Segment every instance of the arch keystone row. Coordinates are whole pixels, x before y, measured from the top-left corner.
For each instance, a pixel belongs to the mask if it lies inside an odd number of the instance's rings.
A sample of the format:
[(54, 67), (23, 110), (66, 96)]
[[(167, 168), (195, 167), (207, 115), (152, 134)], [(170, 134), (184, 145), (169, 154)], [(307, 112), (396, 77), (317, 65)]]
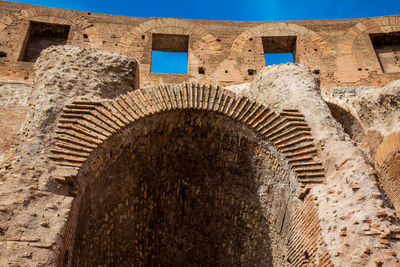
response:
[(298, 178), (299, 182), (306, 183), (318, 183), (324, 181), (324, 172), (321, 163), (315, 160), (317, 150), (314, 146), (311, 134), (311, 129), (305, 121), (303, 115), (297, 109), (287, 109), (277, 113), (257, 102), (243, 96), (236, 96), (232, 92), (220, 87), (190, 83), (175, 85), (161, 85), (139, 89), (120, 96), (111, 101), (98, 102), (84, 101), (76, 101), (65, 107), (58, 122), (55, 147), (52, 151), (51, 159), (57, 164), (64, 168), (69, 168), (76, 171), (84, 164), (94, 150), (115, 133), (143, 118), (155, 114), (176, 110), (195, 110), (219, 113), (229, 118), (243, 123), (260, 135), (262, 139), (271, 144), (281, 153)]
[(23, 19), (29, 19), (34, 20), (36, 19), (42, 22), (62, 24), (73, 24), (79, 27), (84, 30), (94, 25), (85, 18), (77, 13), (69, 10), (53, 9), (48, 8), (44, 7), (34, 7), (32, 8), (24, 9), (17, 12), (0, 18), (0, 31), (16, 21)]
[(255, 26), (245, 31), (238, 36), (233, 42), (231, 50), (231, 54), (235, 55), (243, 52), (246, 41), (251, 37), (273, 36), (277, 36), (294, 35), (299, 37), (303, 37), (312, 41), (316, 46), (321, 53), (325, 56), (330, 56), (335, 54), (335, 51), (331, 45), (326, 41), (318, 34), (311, 30), (305, 27), (296, 24), (279, 22), (280, 23), (266, 23)]

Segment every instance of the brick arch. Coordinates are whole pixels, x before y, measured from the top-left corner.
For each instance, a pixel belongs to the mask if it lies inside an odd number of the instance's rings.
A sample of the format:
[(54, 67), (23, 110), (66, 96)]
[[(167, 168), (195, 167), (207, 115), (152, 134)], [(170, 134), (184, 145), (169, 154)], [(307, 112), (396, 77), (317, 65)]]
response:
[[(375, 156), (375, 167), (377, 171), (379, 184), (385, 193), (388, 198), (394, 206), (395, 210), (400, 211), (400, 132), (394, 132), (385, 138), (381, 144), (377, 148)], [(396, 216), (400, 217), (400, 213), (398, 211)]]
[(217, 40), (212, 34), (208, 33), (206, 29), (197, 23), (184, 20), (180, 19), (170, 18), (155, 18), (138, 25), (132, 29), (119, 40), (119, 46), (128, 50), (137, 39), (140, 39), (141, 35), (148, 33), (158, 33), (171, 34), (188, 35), (195, 36), (199, 38), (205, 42), (210, 52), (217, 52), (222, 50), (219, 43)]
[(245, 44), (248, 39), (252, 37), (269, 36), (278, 36), (293, 35), (311, 40), (315, 44), (319, 51), (322, 55), (327, 56), (333, 55), (335, 51), (327, 41), (326, 41), (319, 35), (313, 31), (305, 27), (290, 23), (285, 23), (281, 22), (279, 23), (267, 23), (256, 26), (245, 31), (236, 38), (233, 43), (231, 50), (231, 54), (237, 55), (242, 53), (245, 48)]
[(22, 20), (30, 20), (47, 23), (67, 25), (73, 25), (79, 28), (84, 32), (88, 34), (89, 40), (93, 42), (99, 42), (98, 38), (97, 30), (92, 26), (94, 25), (84, 17), (77, 12), (72, 11), (68, 10), (51, 9), (44, 7), (34, 7), (32, 8), (24, 9), (9, 15), (0, 18), (0, 31), (2, 31), (8, 26), (15, 22)]
[(285, 159), (296, 175), (298, 180), (305, 183), (322, 182), (324, 178), (324, 173), (321, 164), (314, 159), (318, 150), (314, 147), (311, 129), (305, 121), (304, 116), (298, 110), (290, 109), (284, 110), (278, 114), (267, 107), (243, 96), (237, 96), (225, 89), (218, 87), (190, 83), (178, 85), (164, 85), (139, 89), (118, 97), (113, 101), (96, 102), (78, 101), (66, 106), (59, 121), (56, 147), (52, 151), (52, 160), (62, 167), (69, 168), (75, 172), (81, 168), (95, 149), (99, 147), (102, 143), (123, 128), (142, 118), (156, 114), (176, 110), (200, 110), (218, 113), (242, 123), (252, 129), (266, 141), (271, 144)]
[(344, 40), (340, 47), (342, 48), (344, 53), (351, 54), (353, 50), (354, 45), (358, 38), (365, 34), (376, 33), (383, 33), (387, 32), (400, 31), (400, 17), (379, 17), (375, 18), (368, 18), (363, 20), (352, 27), (348, 29), (344, 36)]
[[(138, 135), (147, 139), (143, 147), (143, 142), (137, 145), (151, 151), (151, 134), (160, 135), (157, 119), (166, 119), (170, 115), (183, 114), (187, 111), (195, 111), (210, 117), (212, 126), (216, 117), (218, 121), (215, 126), (223, 132), (227, 125), (234, 126), (232, 131), (243, 131), (245, 135), (250, 133), (250, 144), (244, 140), (242, 144), (258, 154), (264, 154), (280, 183), (295, 178), (301, 183), (318, 183), (324, 181), (324, 174), (321, 163), (315, 160), (316, 151), (311, 135), (311, 130), (298, 110), (288, 109), (278, 113), (262, 105), (243, 96), (237, 96), (224, 88), (190, 83), (177, 85), (163, 85), (139, 89), (120, 96), (113, 100), (101, 102), (76, 101), (65, 107), (58, 123), (56, 147), (52, 151), (52, 159), (69, 178), (72, 183), (77, 182), (79, 190), (72, 206), (63, 239), (63, 245), (60, 249), (59, 260), (60, 266), (70, 266), (68, 259), (76, 256), (74, 250), (77, 225), (82, 225), (76, 221), (81, 216), (86, 219), (86, 213), (79, 213), (81, 205), (90, 201), (83, 201), (84, 196), (98, 190), (89, 187), (102, 172), (104, 165), (113, 156), (130, 160), (152, 160), (141, 154), (126, 157), (114, 154), (120, 150), (127, 151), (126, 143), (117, 141), (126, 139), (131, 144), (129, 137), (136, 131)], [(288, 223), (285, 232), (290, 240), (287, 246), (287, 258), (293, 266), (298, 266), (303, 260), (329, 264), (331, 260), (322, 237), (318, 214), (313, 196), (306, 193), (298, 198), (291, 190), (292, 186), (285, 186), (283, 190), (289, 190), (287, 195), (280, 193), (287, 202), (281, 202), (278, 197), (275, 204), (280, 205), (279, 214), (271, 223), (281, 232), (284, 218), (280, 215), (286, 214)], [(190, 131), (183, 127), (183, 135), (190, 135)], [(233, 142), (229, 139), (223, 139), (229, 146)], [(294, 188), (299, 185), (294, 181), (290, 180)], [(127, 205), (125, 200), (116, 206)], [(221, 122), (227, 122), (226, 126), (221, 126)], [(204, 121), (200, 120), (198, 124), (202, 126)], [(81, 188), (81, 182), (87, 190)], [(289, 211), (286, 205), (292, 205)], [(135, 123), (139, 127), (134, 129)], [(155, 146), (160, 145), (156, 141)], [(113, 202), (107, 198), (107, 202)]]
[(400, 152), (400, 132), (395, 132), (386, 137), (383, 141), (378, 147), (375, 156), (375, 166), (379, 168), (383, 166), (386, 161), (395, 153), (396, 153)]
[(55, 10), (44, 7), (35, 7), (33, 8), (25, 9), (17, 12), (13, 14), (5, 16), (0, 19), (0, 30), (2, 30), (9, 25), (18, 20), (25, 19), (40, 19), (41, 22), (44, 22), (60, 24), (73, 24), (78, 26), (83, 29), (85, 29), (93, 25), (82, 16), (75, 12), (64, 10)]

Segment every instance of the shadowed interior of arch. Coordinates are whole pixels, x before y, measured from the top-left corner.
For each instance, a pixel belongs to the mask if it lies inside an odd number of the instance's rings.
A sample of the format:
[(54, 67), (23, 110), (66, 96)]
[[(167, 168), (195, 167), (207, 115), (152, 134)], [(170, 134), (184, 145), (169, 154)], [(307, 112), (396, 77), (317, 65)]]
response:
[[(241, 124), (217, 114), (198, 111), (174, 111), (140, 119), (134, 127), (128, 127), (118, 136), (105, 142), (103, 148), (99, 150), (101, 163), (94, 163), (98, 170), (81, 173), (79, 193), (74, 203), (75, 216), (69, 218), (69, 225), (76, 225), (74, 247), (69, 260), (72, 266), (108, 264), (121, 266), (134, 265), (225, 265), (272, 265), (273, 255), (281, 259), (285, 251), (283, 244), (289, 230), (289, 211), (284, 219), (270, 221), (270, 215), (277, 218), (283, 202), (287, 202), (290, 188), (287, 175), (277, 170), (275, 161), (270, 159), (267, 144), (262, 145), (257, 136)], [(273, 234), (270, 227), (271, 221), (282, 235)]]

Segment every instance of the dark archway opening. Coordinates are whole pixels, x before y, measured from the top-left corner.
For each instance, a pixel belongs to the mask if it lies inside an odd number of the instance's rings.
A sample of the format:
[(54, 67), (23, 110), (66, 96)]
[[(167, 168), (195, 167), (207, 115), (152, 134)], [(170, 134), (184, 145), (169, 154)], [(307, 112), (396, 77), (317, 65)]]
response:
[[(75, 266), (140, 266), (144, 265), (171, 266), (272, 266), (274, 245), (280, 260), (284, 258), (285, 249), (278, 245), (284, 243), (284, 238), (271, 234), (271, 215), (282, 209), (282, 201), (287, 205), (289, 188), (287, 178), (275, 169), (276, 162), (271, 161), (260, 145), (259, 137), (244, 126), (217, 114), (208, 114), (204, 112), (187, 111), (161, 114), (142, 119), (131, 128), (108, 140), (98, 152), (99, 157), (93, 156), (91, 171), (81, 171), (80, 187), (69, 222), (69, 227), (73, 227), (73, 247), (70, 259), (63, 264)], [(279, 232), (288, 230), (288, 222), (279, 219)]]

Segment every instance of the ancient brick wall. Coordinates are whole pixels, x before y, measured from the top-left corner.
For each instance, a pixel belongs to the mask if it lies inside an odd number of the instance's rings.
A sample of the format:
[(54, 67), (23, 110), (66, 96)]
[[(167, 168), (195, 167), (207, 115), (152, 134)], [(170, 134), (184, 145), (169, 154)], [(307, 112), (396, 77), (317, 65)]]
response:
[(0, 162), (6, 159), (11, 148), (16, 146), (19, 142), (18, 134), (27, 114), (28, 106), (28, 98), (33, 84), (24, 82), (0, 82)]
[(394, 206), (396, 210), (398, 215), (400, 215), (400, 132), (395, 132), (397, 133), (393, 133), (383, 140), (381, 144), (377, 149), (375, 157), (375, 163), (380, 175), (379, 176), (379, 182), (382, 188), (386, 192), (387, 196)]
[(399, 153), (395, 153), (391, 158), (389, 158), (384, 166), (382, 166), (381, 174), (379, 180), (380, 184), (391, 201), (396, 209), (398, 214), (400, 214), (399, 209), (400, 211), (400, 194), (399, 190), (400, 186), (400, 157)]
[[(361, 19), (313, 21), (278, 22), (239, 22), (201, 21), (182, 19), (154, 18), (132, 18), (33, 6), (1, 1), (0, 6), (1, 11), (0, 26), (1, 43), (0, 58), (1, 79), (33, 79), (33, 60), (26, 56), (27, 50), (36, 54), (47, 45), (64, 43), (116, 52), (133, 57), (138, 61), (140, 72), (140, 85), (154, 85), (162, 81), (166, 83), (179, 83), (185, 81), (194, 81), (222, 85), (229, 85), (252, 81), (259, 70), (265, 65), (264, 53), (293, 52), (295, 62), (305, 65), (318, 73), (321, 79), (322, 89), (327, 90), (334, 87), (369, 85), (381, 86), (400, 77), (397, 58), (398, 50), (397, 46), (400, 28), (400, 17), (396, 16)], [(188, 37), (188, 43), (179, 50), (188, 52), (188, 74), (180, 75), (151, 73), (151, 49), (162, 49), (164, 41), (157, 41), (156, 34), (164, 34)], [(47, 31), (36, 31), (38, 25), (44, 30), (47, 26)], [(38, 51), (34, 52), (35, 41)], [(37, 37), (42, 41), (36, 42)]]
[[(218, 265), (331, 266), (386, 264), (398, 263), (399, 229), (392, 204), (398, 206), (399, 147), (398, 134), (383, 138), (398, 128), (399, 87), (395, 82), (379, 90), (375, 87), (400, 78), (398, 63), (400, 16), (342, 20), (279, 22), (230, 22), (161, 18), (130, 18), (32, 6), (1, 1), (0, 7), (0, 161), (7, 159), (0, 167), (0, 213), (0, 264), (81, 265), (178, 264)], [(187, 52), (187, 74), (165, 74), (151, 72), (152, 51)], [(295, 62), (305, 66), (289, 64), (265, 68), (264, 54), (291, 52)], [(359, 98), (335, 97), (332, 92), (345, 91), (361, 85), (370, 90)], [(367, 142), (371, 157), (375, 154), (375, 171), (359, 148)], [(389, 203), (379, 190), (375, 176), (388, 197)], [(321, 91), (327, 97), (328, 107), (321, 97)]]
[[(41, 7), (1, 1), (0, 6), (0, 79), (32, 82), (34, 78), (34, 62), (41, 50), (50, 45), (69, 44), (77, 46), (115, 52), (134, 58), (138, 62), (135, 71), (135, 88), (162, 83), (177, 83), (193, 81), (222, 86), (251, 82), (259, 71), (265, 66), (264, 53), (288, 52), (293, 54), (295, 62), (305, 65), (319, 75), (322, 90), (328, 91), (333, 87), (368, 85), (381, 86), (400, 77), (398, 69), (396, 44), (399, 38), (400, 17), (396, 16), (363, 19), (283, 22), (229, 22), (160, 18), (132, 18)], [(186, 51), (188, 55), (187, 74), (171, 74), (155, 73), (151, 71), (152, 53), (153, 49), (167, 51)], [(3, 133), (3, 143), (9, 143), (14, 137), (23, 119), (24, 113), (22, 107), (14, 107), (4, 99), (2, 105), (9, 105), (13, 112), (8, 116), (2, 118), (2, 124), (14, 124)], [(178, 44), (173, 36), (187, 38), (187, 42)], [(9, 146), (2, 144), (3, 155)], [(390, 47), (390, 53), (384, 52)]]

